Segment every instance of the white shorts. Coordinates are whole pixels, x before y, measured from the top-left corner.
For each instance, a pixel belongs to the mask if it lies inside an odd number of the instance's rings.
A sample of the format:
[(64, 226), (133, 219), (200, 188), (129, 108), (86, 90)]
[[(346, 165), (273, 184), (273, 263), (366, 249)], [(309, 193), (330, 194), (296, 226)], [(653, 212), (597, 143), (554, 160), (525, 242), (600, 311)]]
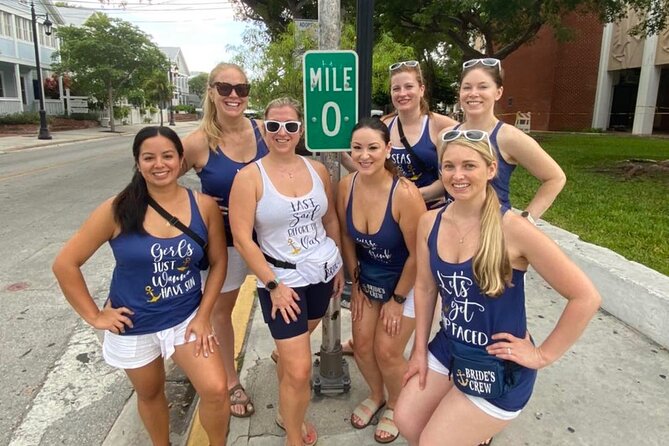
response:
[(226, 278), (220, 293), (226, 293), (240, 288), (249, 273), (249, 270), (245, 262), (238, 251), (233, 247), (228, 247), (227, 250), (228, 257), (227, 262), (227, 269)]
[(123, 369), (134, 369), (143, 367), (162, 355), (164, 359), (168, 359), (175, 352), (175, 347), (195, 340), (196, 336), (192, 333), (189, 341), (185, 341), (185, 333), (189, 323), (197, 313), (197, 309), (184, 321), (173, 327), (154, 333), (138, 335), (119, 335), (106, 330), (103, 345), (103, 356), (108, 365)]
[[(521, 410), (515, 411), (509, 411), (499, 408), (483, 398), (462, 393), (472, 402), (472, 403), (485, 413), (495, 418), (506, 421), (515, 419), (521, 412)], [(428, 368), (433, 371), (446, 376), (449, 376), (449, 369), (442, 364), (431, 352), (428, 352)]]
[(409, 291), (406, 297), (406, 300), (403, 305), (403, 316), (410, 318), (415, 319), (414, 293), (413, 289)]

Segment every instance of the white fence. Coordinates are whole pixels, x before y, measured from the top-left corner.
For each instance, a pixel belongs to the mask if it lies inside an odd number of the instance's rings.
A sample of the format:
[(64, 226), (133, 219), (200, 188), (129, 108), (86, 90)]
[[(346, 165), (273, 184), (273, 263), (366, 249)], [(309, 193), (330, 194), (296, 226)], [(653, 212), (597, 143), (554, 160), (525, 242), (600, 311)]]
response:
[[(160, 124), (160, 111), (152, 114), (146, 110), (147, 113), (141, 114), (139, 109), (132, 107), (127, 117), (120, 119), (115, 119), (115, 125), (149, 124)], [(109, 127), (109, 112), (106, 110), (101, 112), (100, 117), (101, 126), (105, 127)], [(169, 109), (162, 109), (164, 123), (167, 124), (169, 120)]]
[(0, 115), (4, 115), (17, 113), (21, 112), (21, 100), (18, 98), (0, 98)]

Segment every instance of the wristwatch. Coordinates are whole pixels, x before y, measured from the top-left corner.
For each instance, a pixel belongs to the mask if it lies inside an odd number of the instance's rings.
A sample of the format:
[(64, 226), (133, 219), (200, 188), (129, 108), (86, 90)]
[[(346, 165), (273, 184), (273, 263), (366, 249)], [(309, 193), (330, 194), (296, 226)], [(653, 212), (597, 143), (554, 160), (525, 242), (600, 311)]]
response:
[(394, 293), (393, 293), (392, 297), (394, 301), (398, 303), (399, 304), (404, 304), (407, 298), (404, 296)]
[(524, 218), (525, 218), (531, 223), (534, 225), (536, 225), (536, 223), (534, 219), (530, 213), (526, 210), (524, 210), (520, 215)]
[(275, 290), (279, 285), (280, 284), (280, 280), (277, 278), (274, 279), (266, 283), (265, 285), (268, 290), (271, 291)]

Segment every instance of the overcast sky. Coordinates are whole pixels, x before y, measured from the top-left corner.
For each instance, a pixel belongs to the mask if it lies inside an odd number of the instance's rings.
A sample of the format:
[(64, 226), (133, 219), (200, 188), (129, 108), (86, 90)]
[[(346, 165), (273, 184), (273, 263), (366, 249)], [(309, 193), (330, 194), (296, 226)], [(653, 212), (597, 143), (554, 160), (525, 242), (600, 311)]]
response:
[[(159, 46), (169, 46), (181, 48), (190, 71), (209, 72), (218, 62), (230, 60), (230, 56), (225, 49), (228, 44), (236, 45), (241, 43), (241, 35), (247, 24), (234, 20), (232, 6), (225, 0), (152, 0), (149, 4), (148, 0), (128, 0), (128, 6), (123, 10), (114, 5), (102, 7), (98, 0), (65, 0), (70, 4), (100, 10), (111, 16), (121, 18), (136, 25), (143, 31), (151, 36), (153, 41)], [(112, 5), (118, 1), (111, 0)]]

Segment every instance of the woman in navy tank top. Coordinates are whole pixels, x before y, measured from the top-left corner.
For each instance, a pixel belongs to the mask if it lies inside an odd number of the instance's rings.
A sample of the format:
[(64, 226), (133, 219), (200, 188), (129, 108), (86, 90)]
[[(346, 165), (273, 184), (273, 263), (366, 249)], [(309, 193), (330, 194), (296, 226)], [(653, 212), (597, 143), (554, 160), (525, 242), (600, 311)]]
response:
[(208, 78), (208, 85), (203, 102), (204, 114), (200, 127), (184, 139), (186, 170), (192, 167), (200, 178), (203, 192), (215, 198), (223, 215), (228, 253), (228, 268), (226, 278), (212, 313), (212, 322), (219, 336), (227, 375), (232, 415), (236, 417), (248, 417), (254, 413), (254, 406), (240, 382), (234, 362), (234, 333), (231, 316), (241, 286), (249, 273), (247, 266), (234, 247), (228, 216), (229, 196), (234, 178), (239, 170), (267, 154), (267, 147), (263, 137), (263, 122), (244, 117), (250, 90), (247, 77), (241, 68), (235, 64), (221, 63), (212, 70)]
[[(438, 135), (442, 129), (454, 126), (457, 122), (446, 116), (431, 112), (425, 97), (425, 83), (418, 61), (404, 61), (392, 64), (389, 68), (390, 74), (390, 95), (397, 114), (382, 118), (390, 130), (392, 147), (391, 152), (391, 159), (401, 175), (411, 180), (419, 189), (429, 209), (443, 204), (445, 195), (443, 187), (438, 177), (437, 147)], [(406, 139), (401, 138), (400, 127)], [(411, 145), (411, 150), (406, 148), (406, 144)]]
[(278, 352), (277, 361), (277, 375), (279, 383), (279, 405), (276, 423), (286, 430), (286, 445), (312, 446), (318, 438), (314, 425), (304, 420), (310, 399), (311, 357), (310, 333), (317, 327), (327, 310), (331, 298), (340, 296), (344, 282), (341, 256), (339, 252), (340, 236), (329, 173), (323, 164), (296, 154), (296, 148), (302, 135), (302, 114), (300, 104), (292, 98), (280, 98), (272, 101), (266, 106), (264, 123), (270, 154), (239, 172), (235, 179), (231, 193), (231, 225), (235, 239), (235, 245), (257, 278), (258, 295), (264, 320), (268, 326)]
[[(537, 370), (549, 365), (561, 357), (580, 336), (599, 307), (601, 298), (590, 280), (559, 248), (556, 244), (524, 218), (501, 206), (491, 182), (497, 173), (497, 162), (484, 131), (472, 130), (452, 134), (442, 147), (441, 168), (443, 185), (454, 201), (446, 207), (426, 213), (420, 220), (417, 234), (416, 329), (415, 343), (395, 415), (401, 433), (411, 444), (472, 445), (490, 438), (506, 427), (526, 405), (532, 393)], [(567, 299), (567, 303), (552, 332), (536, 347), (527, 330), (525, 310), (524, 275), (530, 265), (554, 289)], [(428, 343), (437, 296), (441, 297), (441, 328), (432, 341)]]
[[(211, 312), (225, 277), (226, 255), (222, 220), (216, 202), (209, 197), (183, 188), (177, 183), (183, 158), (183, 147), (177, 133), (166, 127), (146, 127), (138, 132), (133, 143), (135, 170), (131, 183), (118, 195), (99, 206), (60, 252), (53, 265), (53, 270), (68, 301), (85, 321), (96, 329), (105, 330), (103, 356), (108, 364), (124, 369), (138, 395), (138, 410), (148, 432), (154, 445), (169, 444), (169, 410), (164, 392), (165, 380), (164, 360), (171, 357), (187, 375), (200, 396), (200, 419), (212, 445), (225, 445), (229, 413), (228, 393), (220, 384), (226, 377), (216, 334), (210, 322)], [(116, 262), (107, 300), (101, 309), (90, 294), (80, 268), (105, 242), (109, 242)], [(148, 203), (152, 200), (183, 223), (195, 236), (190, 236), (171, 224)], [(203, 292), (200, 273), (201, 262), (206, 257), (210, 266)]]
[(491, 145), (496, 152), (498, 168), (497, 175), (492, 183), (502, 204), (511, 208), (509, 196), (510, 180), (513, 171), (517, 165), (524, 167), (532, 175), (542, 183), (522, 214), (526, 218), (533, 223), (540, 218), (553, 202), (565, 185), (566, 177), (559, 165), (546, 153), (534, 139), (512, 125), (506, 125), (494, 115), (494, 105), (502, 97), (503, 87), (501, 61), (491, 58), (483, 59), (474, 59), (464, 62), (459, 93), (459, 101), (466, 117), (463, 123), (454, 127), (456, 129), (478, 129), (488, 132)]
[(351, 155), (357, 171), (343, 179), (339, 184), (337, 205), (342, 235), (342, 245), (346, 267), (353, 280), (351, 299), (352, 332), (355, 345), (355, 360), (370, 389), (369, 396), (356, 407), (350, 419), (352, 426), (360, 430), (370, 424), (374, 415), (387, 405), (374, 434), (377, 442), (388, 443), (398, 438), (398, 430), (393, 421), (393, 412), (401, 387), (402, 376), (406, 372), (405, 347), (414, 329), (413, 286), (415, 279), (415, 238), (418, 219), (426, 210), (418, 188), (405, 178), (398, 178), (395, 167), (390, 160), (391, 149), (389, 131), (385, 124), (374, 118), (364, 118), (353, 128), (351, 144)]

